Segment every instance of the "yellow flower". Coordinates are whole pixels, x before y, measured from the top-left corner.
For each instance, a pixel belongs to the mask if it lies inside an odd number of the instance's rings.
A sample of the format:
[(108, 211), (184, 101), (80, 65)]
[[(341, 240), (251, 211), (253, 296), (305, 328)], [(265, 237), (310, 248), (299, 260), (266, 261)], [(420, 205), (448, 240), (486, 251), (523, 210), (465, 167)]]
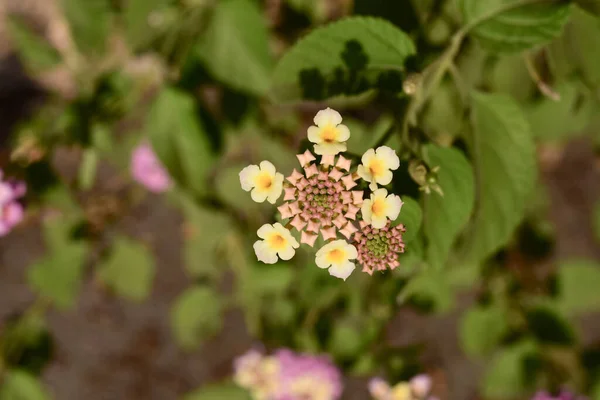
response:
[(278, 387), (279, 363), (274, 357), (265, 357), (257, 352), (252, 352), (242, 357), (239, 362), (233, 377), (234, 382), (241, 387), (249, 390), (252, 394), (254, 399), (266, 400), (272, 397), (277, 391)]
[(376, 229), (382, 229), (387, 223), (387, 219), (394, 220), (398, 217), (400, 211), (403, 204), (399, 196), (391, 194), (389, 196), (386, 189), (378, 189), (371, 194), (370, 199), (364, 200), (361, 210), (364, 221), (372, 225)]
[(257, 234), (262, 240), (256, 241), (254, 244), (254, 249), (257, 256), (258, 260), (268, 264), (272, 264), (278, 262), (278, 256), (283, 260), (289, 260), (295, 255), (295, 249), (299, 247), (299, 244), (289, 231), (279, 223), (275, 223), (274, 225), (266, 224), (261, 227), (257, 232)]
[(355, 268), (355, 264), (348, 260), (356, 259), (358, 254), (356, 248), (352, 245), (343, 240), (336, 240), (323, 246), (316, 254), (316, 263), (319, 268), (326, 269), (328, 268), (330, 275), (346, 280), (348, 276), (352, 273)]
[(277, 173), (273, 164), (268, 161), (262, 161), (259, 166), (255, 165), (251, 165), (244, 168), (239, 174), (241, 186), (244, 191), (251, 191), (251, 197), (256, 202), (261, 203), (267, 200), (273, 205), (281, 195), (283, 188), (283, 174)]
[(411, 389), (409, 384), (405, 382), (402, 382), (397, 384), (392, 388), (391, 399), (392, 400), (412, 400), (412, 396)]
[(346, 142), (350, 136), (350, 132), (347, 126), (341, 124), (342, 118), (338, 112), (330, 108), (328, 108), (318, 112), (314, 118), (314, 123), (317, 125), (309, 127), (307, 132), (309, 141), (315, 143), (314, 150), (317, 155), (336, 155), (347, 150)]
[(377, 190), (377, 184), (382, 185), (388, 185), (392, 180), (393, 175), (391, 171), (397, 169), (400, 163), (399, 159), (394, 150), (386, 146), (382, 146), (375, 149), (370, 149), (362, 155), (362, 164), (357, 167), (357, 172), (360, 177), (366, 181), (371, 183), (370, 186), (371, 190)]
[(298, 399), (317, 400), (331, 400), (333, 397), (331, 383), (324, 380), (319, 381), (310, 376), (306, 376), (296, 379), (291, 385), (289, 394)]

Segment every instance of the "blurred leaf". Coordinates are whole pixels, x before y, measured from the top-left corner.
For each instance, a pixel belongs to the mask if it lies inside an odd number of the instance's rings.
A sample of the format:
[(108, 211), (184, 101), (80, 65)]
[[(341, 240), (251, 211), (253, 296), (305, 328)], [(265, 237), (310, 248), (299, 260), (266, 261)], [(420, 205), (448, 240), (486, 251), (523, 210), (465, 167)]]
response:
[(537, 93), (538, 89), (527, 68), (524, 55), (519, 52), (514, 54), (505, 54), (497, 58), (492, 68), (486, 68), (481, 65), (481, 71), (486, 71), (489, 76), (489, 91), (502, 93), (509, 95), (519, 102), (528, 102), (532, 95)]
[(425, 196), (425, 211), (424, 232), (428, 239), (427, 258), (431, 265), (438, 268), (444, 265), (448, 257), (449, 251), (457, 236), (466, 225), (471, 215), (475, 200), (475, 188), (473, 168), (467, 159), (458, 149), (444, 148), (430, 144), (424, 147), (424, 158), (430, 168), (440, 167), (438, 174), (438, 182), (444, 193), (443, 197), (434, 192)]
[(79, 292), (84, 271), (84, 263), (88, 248), (85, 242), (66, 242), (55, 248), (43, 258), (34, 263), (28, 271), (28, 282), (31, 287), (42, 296), (46, 297), (53, 301), (55, 306), (62, 309), (72, 308)]
[(80, 52), (96, 57), (102, 55), (105, 49), (111, 23), (111, 17), (110, 6), (107, 0), (61, 0), (62, 7), (65, 15), (69, 23), (72, 37), (78, 47)]
[(402, 196), (403, 204), (399, 215), (396, 220), (392, 222), (392, 225), (404, 224), (406, 231), (402, 236), (404, 243), (409, 243), (418, 233), (421, 227), (423, 217), (421, 208), (418, 202), (412, 198), (407, 196)]
[(273, 78), (273, 95), (277, 101), (293, 101), (301, 98), (300, 77), (301, 72), (316, 69), (322, 78), (330, 76), (336, 68), (344, 68), (344, 61), (342, 57), (346, 44), (350, 42), (358, 42), (367, 59), (366, 70), (379, 72), (385, 70), (403, 70), (405, 59), (415, 53), (415, 48), (410, 38), (403, 32), (390, 23), (382, 19), (367, 17), (349, 17), (316, 29), (296, 43), (281, 59), (276, 67)]
[(448, 311), (454, 306), (454, 293), (445, 276), (442, 272), (431, 269), (428, 269), (421, 272), (407, 283), (401, 291), (397, 301), (401, 303), (413, 297), (432, 305), (434, 311), (441, 313)]
[(4, 379), (0, 388), (0, 400), (50, 400), (51, 397), (38, 379), (25, 371), (17, 370), (11, 370), (4, 375)]
[(135, 50), (146, 45), (152, 37), (151, 33), (151, 28), (148, 22), (151, 13), (160, 9), (169, 3), (169, 0), (127, 0), (124, 7), (123, 14), (126, 36), (130, 46)]
[(528, 360), (537, 355), (538, 349), (535, 343), (531, 340), (523, 340), (501, 350), (494, 359), (488, 369), (483, 384), (483, 393), (486, 398), (502, 399), (520, 397), (528, 388), (528, 384), (532, 383), (528, 376)]
[(588, 95), (587, 96), (575, 82), (562, 82), (554, 88), (560, 95), (560, 101), (555, 101), (546, 97), (526, 108), (526, 114), (528, 117), (534, 136), (543, 140), (553, 140), (567, 138), (583, 133), (582, 131), (589, 125), (595, 106)]
[(145, 300), (151, 292), (156, 268), (153, 257), (146, 247), (124, 236), (120, 236), (115, 239), (112, 245), (111, 252), (109, 256), (99, 267), (98, 273), (103, 282), (119, 295), (134, 301), (139, 302)]
[(600, 201), (599, 201), (594, 205), (593, 214), (593, 219), (592, 223), (595, 236), (596, 240), (600, 243)]
[(580, 7), (588, 12), (597, 16), (600, 16), (600, 0), (575, 0), (575, 4), (576, 4)]
[(429, 136), (434, 138), (440, 135), (455, 137), (460, 134), (464, 124), (464, 114), (460, 96), (458, 94), (455, 86), (448, 82), (443, 82), (433, 93), (427, 105), (423, 118), (423, 129)]
[(150, 111), (145, 127), (146, 133), (151, 140), (154, 151), (173, 177), (185, 187), (197, 194), (204, 194), (207, 189), (206, 177), (214, 160), (207, 137), (196, 115), (194, 99), (186, 94), (175, 89), (165, 88), (158, 95)]
[(578, 314), (600, 310), (600, 292), (598, 288), (600, 284), (600, 265), (594, 261), (588, 260), (571, 260), (563, 263), (559, 266), (557, 280), (558, 290), (558, 304), (561, 310), (568, 314)]
[(339, 357), (343, 359), (354, 359), (359, 356), (364, 342), (363, 332), (357, 325), (348, 320), (338, 320), (333, 327), (333, 331), (329, 339), (329, 343), (327, 347), (329, 352), (336, 357)]
[(460, 4), (466, 24), (476, 24), (470, 33), (478, 39), (485, 48), (494, 51), (516, 52), (547, 43), (560, 34), (562, 28), (567, 21), (570, 13), (570, 4), (561, 2), (555, 2), (523, 5), (523, 0), (460, 0)]
[(255, 296), (274, 295), (281, 294), (289, 288), (295, 277), (295, 271), (292, 266), (281, 263), (276, 263), (278, 264), (270, 265), (256, 264), (251, 270), (247, 277), (248, 283), (255, 291)]
[(190, 351), (195, 349), (206, 339), (220, 330), (222, 325), (222, 310), (223, 306), (219, 293), (207, 286), (195, 286), (189, 288), (179, 295), (172, 307), (171, 312), (171, 325), (175, 339), (179, 346), (186, 351)]
[(529, 328), (532, 334), (539, 343), (548, 344), (552, 344), (562, 346), (570, 346), (575, 344), (576, 340), (576, 335), (574, 330), (567, 319), (563, 316), (557, 308), (551, 304), (539, 304), (526, 311), (526, 318), (528, 322)]
[(53, 47), (43, 38), (36, 34), (30, 29), (19, 19), (15, 17), (6, 18), (6, 25), (14, 46), (17, 50), (21, 59), (29, 70), (34, 73), (42, 72), (57, 66), (61, 62), (61, 57), (57, 50)]
[(268, 90), (273, 62), (270, 53), (268, 32), (265, 18), (257, 4), (250, 0), (221, 0), (217, 4), (206, 31), (200, 38), (197, 47), (197, 53), (203, 61), (210, 72), (218, 79), (234, 88), (247, 93), (261, 96)]
[(476, 262), (490, 255), (509, 240), (514, 230), (523, 217), (526, 199), (535, 183), (537, 172), (534, 146), (529, 125), (517, 104), (505, 95), (476, 93), (472, 95), (473, 102), (472, 121), (474, 129), (471, 145), (477, 176), (478, 203), (475, 213), (475, 219), (469, 236), (465, 241), (468, 260)]
[(83, 157), (78, 173), (78, 181), (80, 189), (84, 190), (88, 190), (93, 187), (96, 176), (96, 174), (98, 163), (98, 153), (95, 149), (91, 148), (87, 148), (83, 153)]
[(191, 393), (184, 396), (182, 400), (252, 400), (249, 392), (233, 383), (225, 382), (227, 383), (214, 384), (202, 387), (199, 389)]
[(497, 347), (509, 327), (507, 316), (505, 309), (501, 306), (492, 304), (493, 305), (485, 306), (478, 305), (468, 310), (463, 316), (460, 323), (460, 334), (461, 346), (465, 353), (471, 357), (482, 357), (487, 355)]
[[(359, 120), (350, 118), (344, 118), (343, 123), (351, 130), (351, 135), (347, 142), (348, 152), (361, 155), (365, 153), (368, 149), (373, 148), (379, 139), (385, 134), (387, 130), (391, 128), (394, 120), (388, 114), (384, 114), (372, 125), (368, 126)], [(394, 135), (387, 144), (398, 152), (401, 147), (392, 139), (397, 139), (398, 135)]]

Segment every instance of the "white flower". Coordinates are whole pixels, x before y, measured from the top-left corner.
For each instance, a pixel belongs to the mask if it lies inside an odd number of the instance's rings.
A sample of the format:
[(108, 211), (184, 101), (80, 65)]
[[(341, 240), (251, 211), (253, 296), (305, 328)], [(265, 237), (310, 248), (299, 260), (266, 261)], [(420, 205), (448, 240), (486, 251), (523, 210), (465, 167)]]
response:
[(386, 146), (382, 146), (375, 149), (370, 149), (362, 155), (362, 164), (358, 166), (357, 172), (360, 177), (366, 181), (371, 183), (370, 187), (372, 191), (377, 189), (377, 184), (382, 185), (388, 185), (392, 180), (393, 175), (391, 171), (397, 169), (400, 163), (399, 159), (394, 150)]
[(295, 249), (299, 247), (299, 244), (289, 231), (279, 223), (275, 223), (274, 225), (266, 224), (261, 227), (257, 232), (257, 234), (262, 240), (256, 241), (253, 246), (258, 259), (258, 260), (268, 264), (272, 264), (278, 262), (278, 256), (283, 260), (289, 260), (295, 255)]
[(341, 124), (342, 118), (338, 112), (330, 108), (328, 108), (318, 112), (314, 118), (314, 123), (317, 125), (309, 127), (307, 132), (309, 141), (315, 143), (314, 150), (317, 155), (334, 155), (347, 150), (346, 142), (350, 136), (350, 132), (347, 126)]
[(402, 207), (403, 203), (399, 196), (391, 194), (389, 196), (386, 189), (378, 189), (372, 193), (369, 199), (364, 200), (361, 210), (364, 221), (372, 225), (376, 229), (381, 229), (386, 225), (388, 217), (392, 221), (397, 218)]
[(267, 200), (273, 205), (281, 195), (283, 188), (283, 174), (277, 173), (273, 164), (268, 161), (262, 161), (259, 166), (255, 165), (251, 165), (244, 168), (239, 174), (241, 186), (243, 190), (248, 191), (252, 190), (251, 195), (252, 199), (256, 202), (261, 203)]
[(358, 253), (355, 247), (343, 240), (336, 240), (323, 246), (316, 254), (316, 263), (319, 268), (326, 269), (328, 268), (330, 275), (346, 280), (348, 276), (352, 273), (355, 268), (355, 264), (349, 260), (357, 258)]

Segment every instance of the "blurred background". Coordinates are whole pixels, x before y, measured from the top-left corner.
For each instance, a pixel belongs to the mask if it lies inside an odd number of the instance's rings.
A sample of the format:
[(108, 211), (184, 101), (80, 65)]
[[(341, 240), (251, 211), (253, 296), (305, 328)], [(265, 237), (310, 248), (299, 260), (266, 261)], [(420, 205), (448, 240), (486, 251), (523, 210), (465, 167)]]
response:
[[(254, 346), (328, 354), (344, 374), (344, 399), (368, 399), (367, 383), (372, 376), (383, 376), (393, 383), (424, 372), (433, 377), (433, 393), (443, 400), (526, 399), (538, 388), (567, 387), (600, 399), (600, 173), (599, 144), (600, 26), (594, 1), (572, 5), (569, 18), (545, 45), (522, 52), (494, 53), (469, 36), (463, 41), (451, 70), (459, 80), (443, 79), (422, 109), (413, 133), (415, 142), (455, 148), (469, 156), (464, 133), (470, 129), (462, 91), (472, 88), (511, 96), (522, 109), (535, 141), (535, 179), (513, 234), (482, 261), (461, 264), (439, 276), (423, 278), (428, 263), (423, 250), (430, 238), (421, 227), (424, 184), (409, 166), (412, 158), (395, 136), (388, 142), (402, 157), (391, 191), (418, 205), (406, 235), (407, 252), (400, 257), (401, 267), (372, 277), (357, 270), (347, 282), (335, 279), (314, 265), (314, 250), (301, 249), (292, 261), (268, 265), (258, 263), (252, 249), (257, 227), (276, 220), (276, 208), (267, 203), (257, 204), (240, 188), (238, 173), (243, 167), (268, 159), (286, 176), (298, 165), (295, 155), (309, 148), (305, 132), (317, 111), (329, 106), (340, 111), (352, 133), (348, 151), (359, 156), (394, 127), (420, 81), (422, 71), (440, 57), (466, 19), (455, 0), (0, 0), (0, 165), (6, 178), (27, 183), (27, 194), (19, 200), (25, 211), (22, 221), (0, 240), (0, 399), (116, 400), (239, 399), (226, 394), (201, 398), (202, 387), (230, 379), (234, 359)], [(361, 86), (341, 82), (337, 97), (328, 100), (318, 76), (306, 76), (300, 95), (271, 83), (279, 61), (304, 36), (339, 19), (358, 15), (382, 18), (409, 36), (418, 51), (400, 67), (401, 73)], [(155, 187), (135, 177), (132, 155), (136, 147), (150, 142), (174, 183), (167, 188)], [(357, 53), (344, 59), (351, 73), (361, 58), (360, 42)], [(499, 181), (495, 191), (509, 190)]]

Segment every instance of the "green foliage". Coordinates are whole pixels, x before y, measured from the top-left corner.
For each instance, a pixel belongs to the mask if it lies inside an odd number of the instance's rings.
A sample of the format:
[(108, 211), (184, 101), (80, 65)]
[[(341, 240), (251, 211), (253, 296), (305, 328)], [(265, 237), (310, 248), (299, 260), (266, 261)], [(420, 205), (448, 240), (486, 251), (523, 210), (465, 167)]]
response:
[(184, 396), (182, 400), (219, 400), (223, 399), (240, 400), (251, 400), (250, 394), (244, 389), (232, 383), (226, 382), (227, 383), (214, 384), (206, 386)]
[(471, 233), (465, 241), (468, 257), (473, 260), (480, 260), (486, 257), (506, 243), (523, 216), (526, 200), (536, 180), (536, 170), (534, 148), (530, 128), (523, 114), (516, 103), (506, 96), (492, 94), (474, 93), (472, 97), (473, 101), (472, 121), (473, 127), (473, 137), (470, 143), (477, 171), (477, 183), (476, 187), (478, 199)]
[(169, 171), (172, 177), (185, 187), (197, 194), (204, 194), (206, 190), (206, 177), (211, 167), (214, 157), (211, 151), (206, 133), (197, 117), (193, 98), (183, 92), (170, 88), (164, 88), (157, 96), (153, 104), (145, 126), (145, 130), (157, 155)]
[(596, 0), (575, 0), (575, 4), (579, 5), (578, 6), (592, 14), (597, 15), (595, 16), (600, 16), (600, 1)]
[(99, 276), (106, 285), (119, 295), (134, 301), (140, 302), (146, 299), (151, 291), (156, 267), (152, 256), (144, 246), (126, 237), (116, 237), (111, 247), (111, 253), (107, 259), (99, 267)]
[(315, 76), (311, 84), (317, 84), (316, 81), (321, 80), (324, 86), (326, 78), (331, 78), (337, 67), (343, 72), (345, 63), (344, 54), (347, 49), (348, 43), (357, 43), (352, 49), (351, 56), (359, 58), (362, 63), (361, 67), (369, 71), (380, 72), (388, 70), (402, 70), (406, 59), (415, 53), (415, 47), (408, 36), (388, 22), (380, 19), (363, 17), (353, 17), (316, 29), (301, 40), (281, 58), (276, 67), (273, 78), (273, 97), (278, 101), (290, 101), (297, 100), (301, 95), (302, 83), (301, 78), (312, 71)]
[(257, 95), (264, 95), (268, 89), (273, 62), (270, 54), (268, 33), (264, 22), (264, 18), (255, 2), (248, 0), (223, 0), (218, 3), (205, 33), (200, 39), (196, 48), (197, 53), (208, 69), (216, 78), (238, 90)]
[(474, 177), (472, 166), (460, 151), (450, 148), (444, 148), (433, 145), (427, 145), (424, 149), (424, 158), (431, 168), (439, 167), (438, 182), (444, 194), (443, 198), (437, 193), (433, 193), (425, 197), (425, 215), (424, 230), (428, 240), (427, 254), (429, 263), (434, 266), (442, 266), (448, 258), (448, 254), (457, 234), (462, 230), (468, 221), (474, 205), (475, 196)]
[(471, 357), (480, 357), (488, 355), (496, 348), (509, 328), (507, 312), (504, 307), (497, 305), (489, 305), (487, 306), (476, 306), (468, 310), (461, 320), (460, 331), (461, 344), (464, 352)]
[(45, 71), (57, 66), (61, 60), (59, 52), (37, 34), (32, 31), (18, 17), (6, 18), (6, 25), (11, 38), (21, 57), (25, 64), (32, 72), (37, 73)]
[(572, 260), (563, 262), (558, 270), (557, 283), (559, 296), (558, 301), (558, 305), (565, 313), (572, 314), (578, 314), (587, 312), (600, 310), (600, 293), (597, 289), (600, 282), (600, 266), (595, 262), (584, 260)]
[(91, 0), (87, 1), (73, 0), (60, 0), (64, 14), (68, 21), (73, 38), (80, 51), (94, 57), (98, 57), (102, 55), (106, 49), (108, 36), (111, 25), (111, 20), (110, 5), (108, 0)]
[(403, 237), (404, 242), (408, 244), (412, 239), (416, 237), (420, 230), (423, 217), (421, 208), (418, 202), (411, 197), (403, 196), (402, 198), (403, 204), (401, 211), (398, 217), (392, 224), (395, 225), (404, 224), (406, 231)]
[(152, 36), (148, 31), (150, 27), (148, 22), (153, 12), (159, 11), (168, 4), (168, 0), (127, 0), (124, 5), (123, 16), (126, 36), (129, 44), (133, 49), (137, 49), (145, 47), (149, 42)]
[(487, 48), (493, 51), (504, 52), (511, 52), (524, 50), (547, 43), (559, 35), (569, 16), (571, 6), (565, 2), (549, 2), (525, 0), (461, 0), (460, 3), (466, 24), (473, 27), (471, 33)]
[(171, 310), (171, 325), (174, 337), (179, 346), (186, 351), (190, 351), (195, 349), (206, 339), (221, 330), (223, 305), (219, 294), (213, 289), (209, 287), (200, 285), (191, 287), (181, 293), (174, 303)]
[(7, 371), (4, 377), (4, 381), (0, 387), (0, 400), (50, 400), (51, 398), (41, 383), (35, 377), (24, 371), (17, 370)]

